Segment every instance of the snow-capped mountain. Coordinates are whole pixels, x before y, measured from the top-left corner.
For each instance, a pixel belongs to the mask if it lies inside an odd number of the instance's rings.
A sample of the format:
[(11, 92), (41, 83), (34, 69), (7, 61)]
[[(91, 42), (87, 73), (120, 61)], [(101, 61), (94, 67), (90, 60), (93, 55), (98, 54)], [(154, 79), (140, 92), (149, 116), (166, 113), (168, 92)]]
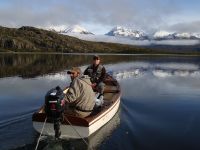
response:
[(200, 39), (200, 33), (193, 33), (192, 36), (196, 37), (196, 38)]
[(76, 25), (70, 27), (66, 29), (65, 28), (61, 31), (57, 30), (57, 33), (64, 35), (71, 36), (78, 38), (82, 40), (100, 42), (118, 43), (122, 44), (137, 45), (195, 45), (200, 44), (200, 34), (198, 33), (179, 33), (163, 31), (161, 30), (154, 33), (148, 34), (142, 31), (138, 30), (134, 30), (123, 27), (118, 26), (114, 28), (109, 32), (103, 35), (95, 35), (84, 28), (78, 25)]
[(106, 35), (112, 36), (127, 37), (133, 39), (139, 39), (141, 40), (148, 39), (148, 36), (142, 31), (134, 30), (126, 28), (119, 26), (116, 27), (112, 29), (112, 30), (105, 34)]
[(181, 33), (172, 32), (162, 31), (158, 31), (154, 33), (153, 38), (153, 39), (157, 40), (161, 40), (176, 39), (200, 39), (200, 34), (198, 33), (189, 33), (185, 32)]
[(174, 33), (175, 37), (175, 39), (200, 39), (200, 34), (198, 33), (189, 33), (186, 32), (182, 33)]
[(63, 31), (62, 32), (62, 33), (69, 34), (73, 33), (84, 34), (94, 34), (88, 31), (84, 28), (78, 25), (74, 25), (74, 26), (69, 27)]
[(175, 37), (175, 38), (184, 39), (190, 39), (192, 35), (189, 33), (185, 33), (187, 32), (183, 33), (174, 33)]
[(158, 31), (154, 33), (153, 38), (154, 39), (158, 40), (167, 39), (174, 39), (174, 34), (166, 31)]

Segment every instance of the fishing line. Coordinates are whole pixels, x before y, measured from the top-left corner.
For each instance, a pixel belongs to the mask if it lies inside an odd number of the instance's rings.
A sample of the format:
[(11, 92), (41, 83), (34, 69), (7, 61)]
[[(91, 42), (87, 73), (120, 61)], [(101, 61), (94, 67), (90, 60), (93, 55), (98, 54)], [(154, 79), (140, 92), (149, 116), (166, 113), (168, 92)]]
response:
[[(88, 143), (79, 133), (73, 126), (67, 118), (67, 117), (64, 116), (65, 120), (68, 122), (71, 127), (78, 135), (84, 142), (88, 147), (89, 149), (89, 144)], [(90, 147), (90, 149), (91, 149), (91, 148)]]
[(40, 140), (43, 130), (47, 120), (47, 116), (45, 119), (45, 121), (42, 128), (40, 135), (38, 139), (37, 144), (35, 148), (35, 150), (37, 150)]

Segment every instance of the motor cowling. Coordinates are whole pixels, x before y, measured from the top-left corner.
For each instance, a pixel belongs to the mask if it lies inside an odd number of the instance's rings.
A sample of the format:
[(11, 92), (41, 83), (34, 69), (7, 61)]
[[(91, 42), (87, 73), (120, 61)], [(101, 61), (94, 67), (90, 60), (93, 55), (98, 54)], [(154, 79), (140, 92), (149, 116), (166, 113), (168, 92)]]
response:
[(64, 94), (62, 90), (58, 85), (57, 87), (50, 90), (46, 93), (45, 98), (45, 111), (47, 115), (47, 117), (49, 117), (53, 119), (56, 119), (61, 117), (63, 112), (64, 112)]

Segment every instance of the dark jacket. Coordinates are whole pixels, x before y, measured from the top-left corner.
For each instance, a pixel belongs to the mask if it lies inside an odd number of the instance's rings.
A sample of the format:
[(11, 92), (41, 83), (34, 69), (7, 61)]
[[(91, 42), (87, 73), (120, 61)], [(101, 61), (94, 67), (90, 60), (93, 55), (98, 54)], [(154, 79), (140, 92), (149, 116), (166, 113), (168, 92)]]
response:
[(104, 81), (106, 74), (106, 70), (104, 66), (100, 64), (96, 66), (92, 65), (88, 66), (84, 72), (84, 75), (88, 75), (91, 79), (90, 79), (92, 83), (97, 83), (97, 84)]

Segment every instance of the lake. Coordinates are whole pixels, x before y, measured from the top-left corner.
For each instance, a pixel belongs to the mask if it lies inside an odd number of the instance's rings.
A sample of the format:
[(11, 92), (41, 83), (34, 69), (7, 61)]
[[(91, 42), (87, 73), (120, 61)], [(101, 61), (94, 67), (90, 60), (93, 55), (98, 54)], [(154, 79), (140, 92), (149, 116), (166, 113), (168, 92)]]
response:
[[(89, 148), (104, 150), (116, 149), (117, 150), (148, 150), (152, 149), (157, 150), (200, 150), (200, 132), (199, 128), (200, 124), (200, 57), (166, 56), (114, 55), (101, 55), (102, 61), (108, 73), (112, 75), (120, 82), (122, 93), (120, 108), (118, 112), (111, 121), (93, 135), (87, 139), (89, 146), (80, 140), (65, 140), (55, 141), (49, 137), (43, 137), (39, 145), (39, 149), (91, 149)], [(70, 79), (66, 71), (73, 66), (77, 66), (81, 67), (82, 71), (91, 63), (92, 55), (88, 55), (78, 54), (74, 55), (64, 54), (0, 54), (0, 150), (30, 150), (35, 148), (38, 135), (32, 125), (32, 114), (40, 108), (44, 103), (44, 96), (49, 89), (58, 85), (63, 88), (69, 85)]]

